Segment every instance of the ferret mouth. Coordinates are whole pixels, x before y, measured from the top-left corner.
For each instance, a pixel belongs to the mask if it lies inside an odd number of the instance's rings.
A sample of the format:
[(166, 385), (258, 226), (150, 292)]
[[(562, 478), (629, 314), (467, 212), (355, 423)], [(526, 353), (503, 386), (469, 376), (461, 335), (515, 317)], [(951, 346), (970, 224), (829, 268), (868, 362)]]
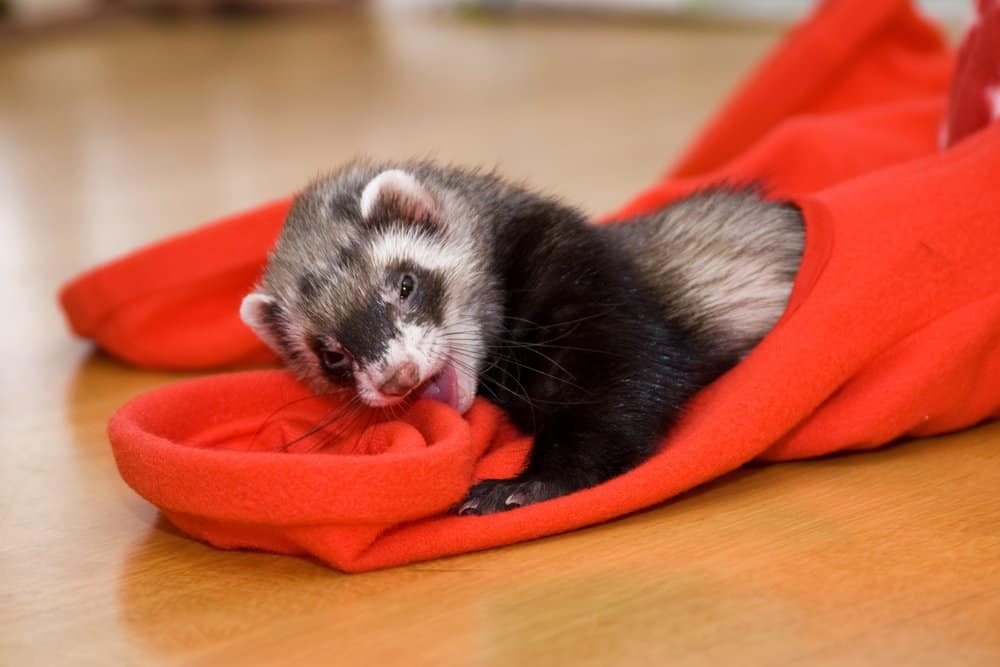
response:
[(440, 372), (429, 380), (419, 397), (434, 400), (447, 404), (456, 410), (460, 410), (458, 375), (453, 365), (449, 362)]

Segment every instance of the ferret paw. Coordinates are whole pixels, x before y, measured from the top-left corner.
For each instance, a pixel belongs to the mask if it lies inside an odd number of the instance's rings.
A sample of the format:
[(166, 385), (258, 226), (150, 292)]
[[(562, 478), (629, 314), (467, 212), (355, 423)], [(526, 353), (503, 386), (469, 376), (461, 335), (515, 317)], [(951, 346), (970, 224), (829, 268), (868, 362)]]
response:
[(466, 498), (459, 507), (458, 515), (483, 515), (506, 511), (559, 496), (565, 493), (557, 484), (536, 480), (515, 479), (489, 479), (481, 481), (471, 488)]

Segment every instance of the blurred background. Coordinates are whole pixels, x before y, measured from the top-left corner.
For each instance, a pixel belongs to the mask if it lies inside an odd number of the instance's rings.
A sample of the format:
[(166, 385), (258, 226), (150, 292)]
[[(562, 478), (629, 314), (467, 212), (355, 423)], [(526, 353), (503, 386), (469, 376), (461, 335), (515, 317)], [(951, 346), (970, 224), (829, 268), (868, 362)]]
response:
[[(383, 7), (417, 6), (456, 7), (497, 11), (526, 10), (575, 11), (688, 15), (783, 20), (794, 18), (813, 4), (815, 0), (384, 0), (364, 4), (362, 0), (0, 0), (0, 20), (12, 26), (40, 26), (127, 12), (171, 14), (183, 13), (280, 12), (329, 9), (332, 5), (371, 4)], [(928, 13), (949, 21), (959, 20), (966, 14), (969, 3), (962, 0), (921, 0)]]
[[(58, 284), (92, 265), (203, 222), (292, 192), (320, 173), (361, 154), (383, 159), (422, 157), (490, 167), (558, 195), (595, 215), (613, 210), (657, 178), (729, 92), (772, 47), (790, 23), (816, 4), (801, 0), (0, 0), (0, 280), (20, 287), (10, 296), (64, 342), (65, 331), (55, 308), (38, 310), (38, 304), (52, 304)], [(970, 9), (971, 1), (928, 1), (923, 6), (954, 29)], [(12, 327), (0, 333), (14, 344), (38, 345), (37, 329)]]
[[(562, 197), (595, 215), (615, 209), (657, 178), (729, 92), (773, 46), (790, 24), (817, 3), (803, 0), (0, 0), (0, 280), (19, 287), (11, 297), (43, 318), (45, 329), (66, 335), (55, 309), (38, 311), (38, 303), (52, 304), (58, 284), (81, 270), (169, 234), (295, 191), (316, 175), (360, 154), (385, 159), (428, 157), (470, 165), (491, 166)], [(972, 0), (930, 0), (921, 4), (955, 33)], [(8, 328), (0, 337), (37, 345), (37, 330)]]

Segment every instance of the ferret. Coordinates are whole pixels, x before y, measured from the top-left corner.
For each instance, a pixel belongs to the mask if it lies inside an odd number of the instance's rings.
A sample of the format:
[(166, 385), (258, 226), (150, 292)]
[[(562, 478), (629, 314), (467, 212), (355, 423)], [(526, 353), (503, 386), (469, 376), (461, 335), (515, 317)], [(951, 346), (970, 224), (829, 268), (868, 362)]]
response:
[(572, 206), (491, 173), (417, 161), (391, 164), (357, 161), (311, 183), (295, 199), (258, 287), (242, 301), (241, 318), (280, 356), (288, 367), (321, 394), (348, 390), (368, 406), (383, 407), (422, 397), (442, 401), (464, 414), (479, 393), (498, 404), (518, 427), (535, 435), (525, 470), (512, 479), (485, 479), (474, 485), (457, 509), (460, 514), (487, 514), (516, 508), (591, 487), (631, 470), (651, 455), (692, 396), (742, 359), (776, 323), (786, 306), (803, 251), (804, 235), (800, 211), (791, 203), (767, 200), (758, 188), (721, 186), (694, 194), (647, 215), (597, 226)]

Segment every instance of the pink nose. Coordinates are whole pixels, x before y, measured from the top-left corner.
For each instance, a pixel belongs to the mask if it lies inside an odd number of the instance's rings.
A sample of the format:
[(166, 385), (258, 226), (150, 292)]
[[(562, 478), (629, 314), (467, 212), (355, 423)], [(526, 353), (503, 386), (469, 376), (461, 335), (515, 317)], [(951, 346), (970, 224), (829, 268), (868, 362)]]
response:
[(398, 367), (390, 378), (380, 386), (380, 392), (389, 396), (404, 396), (419, 383), (419, 370), (416, 364), (412, 362), (405, 362)]

